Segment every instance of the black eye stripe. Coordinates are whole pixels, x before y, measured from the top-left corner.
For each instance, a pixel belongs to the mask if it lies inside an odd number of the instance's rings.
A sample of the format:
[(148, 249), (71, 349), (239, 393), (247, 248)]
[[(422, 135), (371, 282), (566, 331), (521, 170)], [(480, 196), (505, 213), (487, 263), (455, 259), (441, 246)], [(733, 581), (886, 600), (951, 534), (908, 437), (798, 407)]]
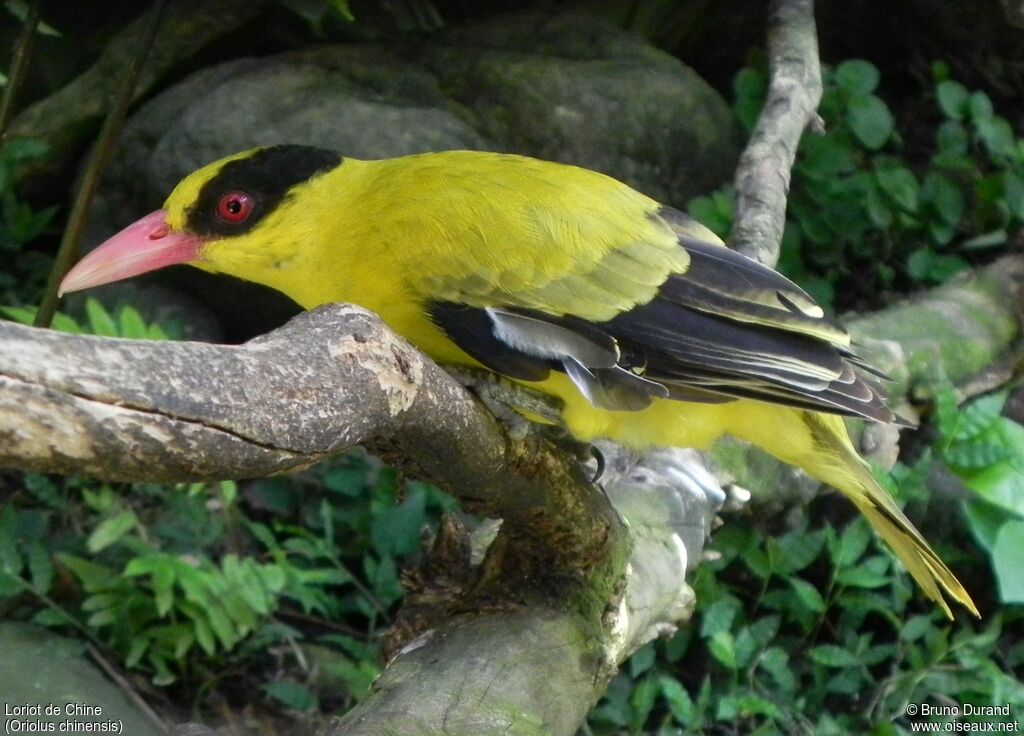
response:
[[(249, 231), (286, 199), (291, 188), (341, 164), (343, 159), (337, 152), (306, 146), (282, 145), (260, 149), (248, 157), (232, 161), (224, 165), (217, 174), (202, 187), (195, 203), (186, 210), (186, 229), (198, 235), (225, 235), (240, 234)], [(226, 221), (217, 214), (222, 198), (232, 192), (241, 192), (251, 197), (253, 207), (250, 216), (236, 223)], [(235, 207), (241, 208), (241, 203), (231, 203)]]

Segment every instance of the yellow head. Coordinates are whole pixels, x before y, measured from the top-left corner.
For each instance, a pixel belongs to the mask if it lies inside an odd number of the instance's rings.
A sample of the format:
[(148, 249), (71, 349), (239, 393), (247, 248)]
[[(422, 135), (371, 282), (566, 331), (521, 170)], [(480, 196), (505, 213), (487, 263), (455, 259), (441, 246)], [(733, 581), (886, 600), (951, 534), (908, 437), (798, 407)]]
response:
[(221, 272), (278, 288), (283, 277), (301, 256), (302, 246), (315, 230), (317, 213), (307, 211), (297, 195), (319, 176), (340, 166), (343, 158), (335, 152), (304, 146), (278, 146), (248, 150), (209, 164), (184, 178), (166, 200), (164, 209), (153, 212), (109, 239), (75, 266), (61, 284), (62, 293), (116, 281), (173, 264), (186, 263), (210, 271)]

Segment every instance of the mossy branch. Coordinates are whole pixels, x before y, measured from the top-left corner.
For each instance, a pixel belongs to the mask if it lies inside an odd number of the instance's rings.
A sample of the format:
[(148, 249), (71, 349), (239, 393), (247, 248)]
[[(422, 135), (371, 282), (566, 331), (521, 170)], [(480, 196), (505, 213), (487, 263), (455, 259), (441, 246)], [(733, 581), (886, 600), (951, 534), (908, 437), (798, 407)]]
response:
[[(673, 455), (657, 457), (643, 466), (606, 448), (610, 459), (606, 489), (594, 487), (573, 454), (536, 434), (514, 439), (457, 382), (364, 310), (335, 304), (300, 315), (283, 328), (238, 347), (198, 343), (133, 341), (69, 335), (0, 322), (0, 466), (61, 473), (82, 472), (106, 479), (175, 481), (261, 476), (307, 466), (357, 444), (367, 445), (416, 476), (434, 481), (457, 495), (467, 509), (503, 519), (501, 532), (482, 565), (464, 568), (448, 597), (406, 624), (394, 646), (399, 652), (372, 695), (335, 733), (439, 733), (457, 722), (466, 734), (509, 733), (513, 725), (532, 724), (537, 732), (572, 735), (624, 657), (686, 615), (692, 596), (683, 584), (687, 567), (698, 559), (720, 491), (712, 477)], [(374, 712), (370, 731), (353, 730), (366, 712)], [(478, 676), (502, 681), (503, 687), (481, 688)], [(680, 472), (698, 480), (680, 485)]]

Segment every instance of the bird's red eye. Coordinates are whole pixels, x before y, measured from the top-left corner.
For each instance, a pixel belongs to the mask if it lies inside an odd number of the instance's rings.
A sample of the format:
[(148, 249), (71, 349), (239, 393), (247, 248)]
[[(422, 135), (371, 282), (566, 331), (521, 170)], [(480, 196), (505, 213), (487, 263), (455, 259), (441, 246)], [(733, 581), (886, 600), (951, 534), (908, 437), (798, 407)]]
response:
[(252, 212), (254, 205), (252, 197), (243, 192), (234, 191), (224, 194), (218, 202), (217, 211), (218, 216), (225, 221), (231, 223), (240, 223), (246, 220)]

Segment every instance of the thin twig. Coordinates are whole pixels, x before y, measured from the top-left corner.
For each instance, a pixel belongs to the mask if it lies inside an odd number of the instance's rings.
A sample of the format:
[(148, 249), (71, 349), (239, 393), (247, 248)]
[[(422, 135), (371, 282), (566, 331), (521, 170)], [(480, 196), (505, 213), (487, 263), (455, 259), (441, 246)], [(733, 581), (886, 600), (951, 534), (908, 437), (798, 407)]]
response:
[(17, 95), (24, 80), (34, 47), (36, 34), (40, 19), (40, 0), (36, 0), (30, 6), (23, 26), (14, 49), (6, 88), (0, 101), (0, 142), (3, 142), (6, 131), (14, 110)]
[(50, 272), (45, 293), (34, 323), (37, 327), (49, 327), (58, 303), (57, 291), (59, 284), (76, 258), (88, 216), (88, 211), (97, 189), (101, 172), (105, 169), (130, 104), (138, 75), (153, 44), (167, 0), (156, 0), (141, 38), (138, 52), (125, 71), (112, 108), (106, 117), (73, 204), (54, 264)]
[(791, 172), (800, 139), (806, 127), (816, 128), (821, 124), (815, 110), (821, 98), (822, 86), (812, 0), (772, 0), (769, 15), (768, 47), (771, 79), (763, 110), (740, 160), (735, 179), (737, 215), (729, 244), (738, 251), (772, 267), (777, 262), (785, 221), (786, 204)]
[(169, 726), (149, 705), (126, 678), (103, 656), (98, 647), (91, 643), (86, 643), (86, 648), (92, 658), (104, 672), (124, 693), (133, 704), (155, 724), (161, 733), (169, 732)]

